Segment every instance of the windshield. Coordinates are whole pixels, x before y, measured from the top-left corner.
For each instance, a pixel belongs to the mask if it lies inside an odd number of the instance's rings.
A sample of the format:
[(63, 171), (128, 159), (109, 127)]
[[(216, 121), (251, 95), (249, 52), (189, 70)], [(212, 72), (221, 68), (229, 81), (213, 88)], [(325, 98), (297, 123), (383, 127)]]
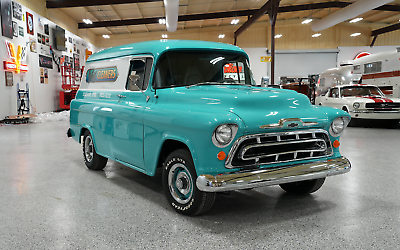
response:
[(242, 54), (236, 53), (201, 51), (197, 52), (189, 51), (172, 51), (170, 52), (166, 52), (160, 59), (155, 70), (153, 83), (155, 88), (163, 88), (195, 85), (202, 84), (219, 84), (252, 85), (256, 85), (254, 80), (246, 57)]
[(352, 87), (347, 87), (341, 88), (341, 95), (342, 97), (357, 96), (383, 96), (383, 94), (379, 89), (379, 88), (371, 86), (350, 86)]

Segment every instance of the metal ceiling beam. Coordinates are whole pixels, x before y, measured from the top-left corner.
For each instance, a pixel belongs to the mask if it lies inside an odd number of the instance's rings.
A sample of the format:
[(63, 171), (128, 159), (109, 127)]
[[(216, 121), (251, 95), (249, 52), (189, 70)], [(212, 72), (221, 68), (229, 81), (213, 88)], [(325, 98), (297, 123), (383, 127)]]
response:
[[(86, 1), (78, 0), (49, 0), (45, 2), (48, 9), (55, 8), (62, 8), (81, 7), (88, 6), (111, 5), (124, 4), (135, 3), (158, 2), (164, 0), (84, 0)], [(353, 3), (354, 2), (347, 2), (333, 1), (335, 2), (329, 1), (331, 2), (326, 2), (307, 4), (288, 6), (284, 6), (279, 8), (279, 13), (286, 12), (301, 11), (317, 9), (332, 8), (343, 8)], [(400, 11), (400, 5), (385, 5), (379, 7), (373, 10), (390, 11)]]
[(391, 25), (383, 28), (377, 29), (372, 31), (371, 36), (378, 36), (378, 35), (390, 32), (397, 30), (399, 30), (400, 28), (400, 23), (396, 23), (398, 24)]
[[(155, 24), (159, 23), (159, 18), (165, 18), (163, 15), (162, 17), (146, 18), (133, 19), (117, 20), (109, 21), (93, 22), (93, 24), (78, 23), (78, 29), (93, 28), (115, 26), (139, 25), (144, 24)], [(242, 16), (246, 16), (251, 15), (257, 10), (245, 10), (243, 11), (236, 11), (222, 12), (212, 13), (200, 14), (184, 15), (178, 16), (178, 22), (183, 21), (193, 21), (197, 20), (216, 19), (229, 17)]]
[[(251, 9), (247, 10), (222, 12), (198, 14), (184, 15), (178, 16), (178, 21), (193, 21), (211, 19), (226, 18), (240, 16), (254, 16), (259, 9)], [(94, 28), (112, 26), (124, 26), (133, 25), (154, 24), (158, 23), (158, 18), (166, 18), (164, 17), (156, 17), (152, 18), (129, 19), (109, 21), (93, 22), (93, 24), (78, 23), (78, 29)], [(332, 8), (343, 8), (352, 3), (350, 2), (321, 2), (323, 3), (301, 4), (302, 5), (285, 6), (279, 7), (278, 13), (283, 13), (301, 11), (321, 9)], [(395, 11), (400, 11), (400, 5), (384, 5), (374, 10)], [(125, 3), (135, 2), (156, 1), (160, 0), (138, 0), (134, 1), (124, 0), (114, 0), (113, 4), (118, 4), (118, 2), (122, 1)], [(96, 0), (96, 4), (97, 3), (107, 2), (104, 0)], [(86, 4), (94, 1), (89, 0), (87, 1), (80, 1)], [(65, 1), (56, 1), (59, 2), (66, 2)], [(46, 1), (49, 2), (54, 2), (52, 1)], [(77, 2), (76, 0), (72, 1)], [(70, 2), (71, 0), (67, 1)]]
[(234, 32), (234, 37), (236, 42), (237, 37), (249, 27), (266, 13), (269, 12), (267, 11), (271, 8), (272, 2), (275, 0), (268, 0), (268, 2), (266, 3), (251, 16), (243, 25)]
[(82, 7), (95, 6), (104, 5), (113, 5), (122, 4), (137, 3), (154, 2), (158, 2), (163, 0), (52, 0), (50, 1), (46, 1), (46, 7), (47, 9), (56, 8), (61, 8)]

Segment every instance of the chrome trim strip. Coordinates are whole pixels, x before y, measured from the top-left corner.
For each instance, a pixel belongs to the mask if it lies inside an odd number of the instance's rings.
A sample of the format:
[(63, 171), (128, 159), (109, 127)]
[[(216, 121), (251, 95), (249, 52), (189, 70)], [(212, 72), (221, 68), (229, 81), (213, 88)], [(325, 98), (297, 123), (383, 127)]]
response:
[(387, 111), (371, 110), (354, 110), (349, 112), (354, 113), (379, 113), (377, 114), (382, 113), (400, 113), (400, 110), (393, 110)]
[(316, 122), (304, 122), (299, 118), (282, 118), (284, 119), (280, 119), (278, 123), (268, 124), (260, 126), (261, 129), (265, 129), (282, 128), (285, 124), (286, 123), (295, 123), (300, 124), (303, 126), (309, 126), (318, 125), (318, 123)]
[(330, 176), (337, 175), (349, 172), (351, 168), (350, 161), (344, 157), (340, 157), (333, 159), (302, 164), (281, 166), (282, 167), (274, 168), (230, 173), (214, 176), (205, 174), (198, 177), (196, 181), (197, 188), (202, 191), (209, 192), (216, 192), (237, 190), (261, 187), (301, 181), (313, 179), (324, 178)]
[[(244, 141), (255, 138), (262, 137), (267, 137), (276, 136), (278, 142), (281, 141), (282, 136), (294, 135), (305, 134), (311, 133), (313, 138), (316, 138), (315, 133), (322, 133), (326, 135), (331, 145), (329, 133), (325, 130), (321, 129), (312, 129), (310, 130), (299, 130), (286, 132), (266, 133), (249, 135), (243, 136), (237, 139), (233, 144), (228, 154), (227, 159), (225, 163), (225, 167), (229, 169), (236, 168), (241, 168), (245, 167), (254, 166), (255, 164), (235, 166), (231, 164), (234, 156), (239, 147)], [(297, 159), (293, 159), (285, 161), (278, 161), (278, 154), (276, 157), (276, 162), (262, 164), (264, 165), (276, 163), (288, 162), (298, 160), (303, 160), (317, 158), (328, 157), (333, 155), (333, 151), (332, 148), (328, 155), (313, 157), (312, 155), (307, 158)]]

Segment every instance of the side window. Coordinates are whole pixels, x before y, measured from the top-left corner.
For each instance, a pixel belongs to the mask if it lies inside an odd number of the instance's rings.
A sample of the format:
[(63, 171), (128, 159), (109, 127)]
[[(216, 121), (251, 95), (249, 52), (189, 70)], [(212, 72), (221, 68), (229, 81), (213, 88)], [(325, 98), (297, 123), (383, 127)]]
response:
[(364, 64), (364, 73), (372, 73), (381, 72), (381, 70), (382, 62), (380, 61), (376, 62), (375, 62)]
[(339, 93), (337, 88), (335, 88), (331, 90), (329, 94), (329, 97), (336, 98), (340, 97), (339, 96)]
[(145, 66), (146, 64), (145, 59), (135, 59), (131, 61), (126, 88), (127, 90), (136, 91), (142, 90), (144, 86), (145, 70)]

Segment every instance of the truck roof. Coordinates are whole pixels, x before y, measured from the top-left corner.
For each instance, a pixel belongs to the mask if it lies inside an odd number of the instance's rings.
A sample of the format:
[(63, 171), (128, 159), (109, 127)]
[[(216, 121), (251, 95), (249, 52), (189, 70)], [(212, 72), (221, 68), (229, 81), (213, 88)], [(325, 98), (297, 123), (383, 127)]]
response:
[(148, 41), (128, 44), (107, 49), (95, 53), (88, 58), (87, 62), (91, 62), (104, 60), (132, 55), (147, 55), (151, 54), (156, 58), (166, 51), (172, 50), (185, 49), (201, 50), (205, 49), (209, 49), (225, 51), (231, 51), (245, 53), (242, 49), (236, 46), (228, 44), (223, 43), (203, 41), (189, 40), (151, 40), (153, 41)]

